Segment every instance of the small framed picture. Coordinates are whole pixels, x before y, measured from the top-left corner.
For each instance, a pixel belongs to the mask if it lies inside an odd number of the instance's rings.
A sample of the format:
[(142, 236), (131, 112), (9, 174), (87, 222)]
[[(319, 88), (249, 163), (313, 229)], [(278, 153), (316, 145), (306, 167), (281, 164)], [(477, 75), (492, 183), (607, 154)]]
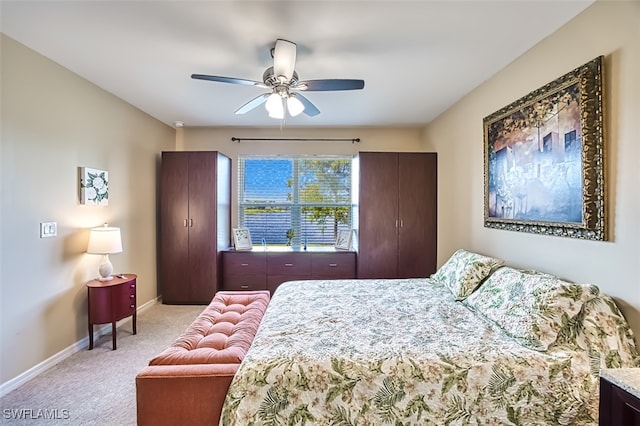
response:
[(80, 179), (80, 203), (84, 205), (92, 205), (107, 206), (109, 199), (109, 175), (108, 171), (90, 168), (88, 167), (79, 167)]
[(236, 250), (252, 250), (252, 245), (251, 238), (249, 229), (245, 228), (233, 228), (233, 237), (234, 245)]
[(338, 230), (335, 244), (335, 248), (338, 249), (349, 250), (351, 247), (351, 242), (353, 230), (349, 229), (350, 230)]

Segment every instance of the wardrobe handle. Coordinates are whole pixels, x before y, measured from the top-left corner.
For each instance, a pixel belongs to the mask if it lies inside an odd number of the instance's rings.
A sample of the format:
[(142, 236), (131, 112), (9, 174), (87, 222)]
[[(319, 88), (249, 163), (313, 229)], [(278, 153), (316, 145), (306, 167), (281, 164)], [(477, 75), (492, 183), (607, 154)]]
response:
[(190, 225), (188, 226), (193, 227), (193, 219), (189, 219), (189, 223)]
[(395, 223), (395, 227), (398, 228), (398, 221), (396, 218)]
[(404, 223), (403, 220), (400, 220), (400, 227), (403, 228), (404, 227)]
[(187, 227), (188, 225), (187, 219), (184, 219), (183, 224), (184, 227)]

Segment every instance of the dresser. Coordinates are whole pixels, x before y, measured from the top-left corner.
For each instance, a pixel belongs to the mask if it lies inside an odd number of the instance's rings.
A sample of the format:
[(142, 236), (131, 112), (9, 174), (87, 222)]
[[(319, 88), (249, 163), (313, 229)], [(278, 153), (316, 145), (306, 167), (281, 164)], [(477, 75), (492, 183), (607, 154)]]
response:
[(116, 351), (116, 321), (132, 316), (132, 329), (134, 336), (136, 333), (136, 311), (137, 307), (136, 296), (136, 285), (137, 275), (128, 273), (119, 276), (115, 276), (111, 281), (103, 281), (95, 280), (89, 281), (86, 285), (88, 289), (88, 320), (89, 342), (89, 350), (93, 349), (93, 329), (95, 324), (102, 324), (111, 323), (112, 327), (112, 348)]
[(600, 391), (599, 426), (616, 426), (620, 425), (629, 426), (640, 426), (640, 368), (621, 368), (619, 369), (604, 369), (600, 371)]
[(280, 284), (286, 281), (316, 279), (350, 279), (356, 277), (356, 253), (352, 251), (337, 250), (332, 248), (315, 248), (311, 250), (295, 250), (287, 248), (257, 248), (250, 251), (242, 251), (228, 250), (222, 252), (222, 289), (227, 290), (270, 290), (272, 294)]

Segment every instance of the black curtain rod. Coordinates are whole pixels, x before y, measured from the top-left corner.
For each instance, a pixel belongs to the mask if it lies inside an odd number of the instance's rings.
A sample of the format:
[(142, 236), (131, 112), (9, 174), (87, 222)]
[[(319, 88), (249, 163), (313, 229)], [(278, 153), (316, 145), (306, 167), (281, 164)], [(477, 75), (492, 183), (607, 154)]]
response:
[(251, 141), (349, 141), (352, 143), (360, 143), (360, 138), (307, 138), (242, 138), (232, 137), (231, 140), (232, 142)]

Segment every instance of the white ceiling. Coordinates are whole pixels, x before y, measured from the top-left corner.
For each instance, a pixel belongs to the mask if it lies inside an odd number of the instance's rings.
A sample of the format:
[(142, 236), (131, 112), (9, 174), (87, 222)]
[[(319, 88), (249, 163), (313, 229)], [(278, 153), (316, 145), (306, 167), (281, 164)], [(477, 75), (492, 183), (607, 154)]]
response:
[(332, 92), (308, 92), (304, 95), (320, 109), (321, 114), (312, 118), (303, 115), (287, 119), (287, 126), (374, 126), (417, 125), (429, 122), (472, 90), (589, 6), (594, 0), (405, 1), (148, 1), (0, 1), (2, 32), (169, 125), (181, 120), (188, 126), (276, 126), (280, 123), (268, 117), (264, 108), (260, 107), (244, 115), (233, 115), (237, 108), (265, 90), (261, 88), (190, 79), (192, 72), (262, 81), (263, 70), (272, 65), (270, 50), (278, 37), (298, 44), (296, 69), (301, 79), (352, 78), (365, 80), (365, 89), (358, 91)]

